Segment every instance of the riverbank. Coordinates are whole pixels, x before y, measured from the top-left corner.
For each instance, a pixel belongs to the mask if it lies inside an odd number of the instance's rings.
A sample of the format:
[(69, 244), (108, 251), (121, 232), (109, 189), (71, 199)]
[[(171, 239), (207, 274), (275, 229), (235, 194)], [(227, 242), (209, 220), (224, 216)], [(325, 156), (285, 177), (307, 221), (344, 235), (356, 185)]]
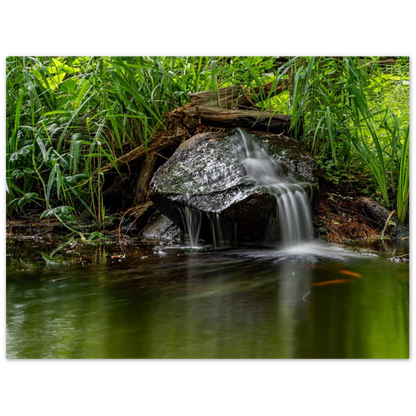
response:
[[(6, 237), (17, 239), (31, 239), (38, 241), (53, 236), (64, 239), (79, 238), (81, 233), (93, 241), (105, 240), (111, 242), (116, 242), (123, 245), (143, 243), (162, 243), (170, 242), (180, 244), (186, 243), (186, 236), (173, 224), (167, 219), (163, 222), (163, 226), (156, 229), (152, 225), (159, 226), (161, 216), (151, 202), (147, 202), (107, 218), (100, 230), (95, 222), (91, 220), (80, 223), (70, 223), (71, 228), (77, 232), (71, 231), (55, 218), (39, 219), (40, 215), (35, 214), (6, 221)], [(315, 215), (313, 219), (314, 233), (315, 238), (329, 242), (342, 243), (355, 243), (370, 242), (376, 240), (408, 240), (409, 236), (408, 229), (399, 223), (395, 215), (384, 208), (375, 201), (365, 196), (351, 192), (347, 194), (343, 193), (332, 184), (327, 182), (321, 176)], [(165, 229), (171, 230), (164, 236)]]

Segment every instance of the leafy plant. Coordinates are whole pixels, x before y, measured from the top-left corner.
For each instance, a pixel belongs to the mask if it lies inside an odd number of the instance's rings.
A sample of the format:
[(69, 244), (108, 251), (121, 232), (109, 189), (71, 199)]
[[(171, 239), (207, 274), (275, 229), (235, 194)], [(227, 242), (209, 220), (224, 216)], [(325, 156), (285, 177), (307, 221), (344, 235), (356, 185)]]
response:
[[(396, 192), (398, 177), (398, 166), (406, 166), (399, 159), (399, 151), (403, 144), (403, 133), (408, 125), (408, 85), (402, 82), (408, 78), (408, 66), (403, 66), (400, 74), (394, 75), (386, 74), (384, 69), (378, 66), (376, 57), (364, 59), (351, 57), (339, 58), (299, 58), (294, 67), (294, 81), (291, 112), (292, 116), (292, 128), (295, 132), (300, 130), (303, 122), (303, 135), (302, 139), (314, 155), (326, 161), (324, 169), (334, 183), (341, 180), (344, 173), (349, 177), (352, 170), (371, 174), (386, 207), (390, 207)], [(393, 87), (400, 90), (400, 94), (390, 92)], [(327, 161), (332, 158), (332, 165)], [(402, 183), (405, 188), (405, 182), (403, 178)], [(384, 100), (380, 92), (384, 93)], [(406, 199), (405, 194), (400, 197)]]
[[(397, 65), (383, 66), (378, 58), (294, 57), (242, 57), (7, 57), (6, 62), (6, 156), (7, 214), (12, 217), (34, 207), (55, 216), (70, 227), (81, 211), (88, 211), (100, 231), (106, 214), (102, 191), (104, 180), (103, 166), (116, 165), (117, 158), (134, 148), (142, 146), (146, 149), (157, 132), (163, 131), (167, 113), (189, 102), (189, 93), (240, 84), (252, 92), (253, 102), (262, 110), (292, 114), (292, 130), (321, 162), (321, 167), (332, 180), (340, 184), (356, 175), (371, 175), (385, 205), (389, 207), (396, 202), (401, 221), (406, 217), (408, 202), (409, 63), (407, 58), (397, 60)], [(279, 94), (274, 96), (273, 88), (284, 81), (288, 87)], [(268, 94), (261, 86), (266, 83), (272, 84)]]

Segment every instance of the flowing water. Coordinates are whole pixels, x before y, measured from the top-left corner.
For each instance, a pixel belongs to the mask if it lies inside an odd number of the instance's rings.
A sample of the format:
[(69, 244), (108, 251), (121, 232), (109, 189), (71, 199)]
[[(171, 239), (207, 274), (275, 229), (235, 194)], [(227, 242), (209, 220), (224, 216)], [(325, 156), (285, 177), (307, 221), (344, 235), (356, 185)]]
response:
[(230, 250), (198, 252), (164, 246), (131, 248), (121, 252), (118, 245), (81, 246), (59, 251), (47, 262), (39, 253), (51, 253), (57, 245), (46, 238), (39, 242), (7, 240), (7, 358), (407, 358), (409, 354), (409, 265), (388, 261), (394, 248), (397, 255), (408, 251), (408, 246), (388, 247), (383, 242), (357, 251), (341, 246), (308, 243), (276, 249), (255, 249), (242, 247)]
[(284, 170), (283, 165), (271, 157), (266, 150), (257, 143), (252, 135), (241, 129), (237, 129), (242, 139), (242, 163), (245, 168), (248, 178), (254, 181), (257, 186), (262, 186), (277, 198), (278, 206), (278, 211), (280, 239), (284, 246), (289, 247), (297, 244), (306, 242), (312, 239), (311, 198), (312, 187), (310, 183), (300, 182), (286, 174)]
[[(215, 212), (209, 215), (215, 246), (200, 251), (165, 246), (130, 248), (121, 253), (118, 245), (87, 246), (56, 251), (54, 242), (46, 239), (39, 242), (12, 240), (7, 241), (7, 358), (409, 358), (409, 264), (389, 262), (394, 249), (398, 255), (409, 251), (406, 242), (392, 248), (381, 242), (360, 250), (312, 241), (311, 208), (311, 185), (288, 176), (279, 161), (275, 160), (247, 133), (237, 129), (241, 137), (240, 161), (246, 171), (247, 179), (276, 197), (278, 206), (278, 230), (270, 236), (275, 244), (272, 248), (255, 249), (237, 245), (234, 239), (237, 232)], [(183, 212), (184, 225), (189, 235), (191, 247), (197, 247), (201, 228), (202, 213), (188, 205)], [(235, 244), (233, 249), (217, 250), (224, 242)], [(41, 252), (59, 254), (42, 257)]]
[[(301, 182), (286, 173), (284, 165), (270, 155), (259, 143), (253, 135), (237, 127), (236, 132), (240, 138), (239, 160), (246, 173), (246, 180), (263, 192), (268, 192), (276, 197), (278, 206), (278, 224), (271, 223), (265, 239), (269, 243), (279, 243), (284, 246), (288, 247), (312, 240), (312, 223), (311, 202), (313, 191), (312, 184), (305, 182)], [(184, 207), (181, 213), (185, 231), (189, 237), (190, 247), (197, 248), (200, 233), (203, 213), (191, 207), (193, 197), (189, 196), (188, 205)], [(234, 224), (229, 232), (230, 224), (221, 221), (221, 216), (217, 213), (211, 213), (210, 218), (212, 233), (212, 239), (215, 246), (221, 246), (220, 242), (228, 246), (235, 242), (237, 231)], [(225, 168), (221, 176), (233, 176)]]

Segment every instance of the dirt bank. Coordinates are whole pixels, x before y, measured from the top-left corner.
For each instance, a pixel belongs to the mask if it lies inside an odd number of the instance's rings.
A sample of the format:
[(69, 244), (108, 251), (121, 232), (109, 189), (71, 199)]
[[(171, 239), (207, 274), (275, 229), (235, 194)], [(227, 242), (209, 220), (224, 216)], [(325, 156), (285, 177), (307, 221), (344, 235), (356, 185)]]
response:
[(328, 242), (340, 242), (362, 240), (368, 240), (378, 238), (407, 239), (409, 234), (407, 228), (399, 223), (394, 211), (390, 212), (375, 201), (368, 197), (357, 193), (350, 193), (346, 194), (341, 192), (322, 178), (320, 178), (320, 188), (314, 224), (316, 236)]

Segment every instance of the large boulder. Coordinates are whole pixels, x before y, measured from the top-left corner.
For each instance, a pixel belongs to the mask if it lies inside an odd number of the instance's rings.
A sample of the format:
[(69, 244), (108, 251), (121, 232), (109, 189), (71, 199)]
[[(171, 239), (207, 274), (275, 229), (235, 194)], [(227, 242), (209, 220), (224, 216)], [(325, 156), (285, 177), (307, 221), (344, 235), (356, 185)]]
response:
[[(256, 183), (248, 177), (241, 153), (241, 136), (237, 131), (198, 134), (182, 144), (168, 161), (156, 171), (150, 185), (150, 197), (157, 209), (185, 230), (185, 207), (195, 213), (202, 213), (201, 237), (210, 240), (213, 227), (218, 227), (228, 236), (221, 236), (226, 239), (232, 235), (243, 241), (262, 241), (271, 224), (276, 222), (277, 212), (277, 198), (269, 192), (267, 188)], [(277, 161), (288, 177), (317, 186), (316, 166), (310, 154), (304, 150), (298, 142), (285, 136), (267, 133), (254, 133), (256, 140), (269, 152), (273, 159)]]

